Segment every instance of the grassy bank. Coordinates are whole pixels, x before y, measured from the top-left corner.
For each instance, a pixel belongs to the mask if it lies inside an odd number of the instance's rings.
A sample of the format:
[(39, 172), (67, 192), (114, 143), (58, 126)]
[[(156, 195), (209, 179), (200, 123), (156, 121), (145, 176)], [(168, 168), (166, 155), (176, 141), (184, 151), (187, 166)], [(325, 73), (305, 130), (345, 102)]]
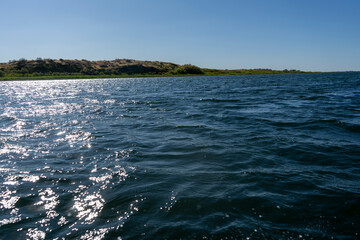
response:
[(210, 72), (202, 74), (137, 74), (105, 75), (86, 75), (76, 74), (54, 75), (43, 75), (39, 76), (39, 75), (35, 76), (31, 75), (21, 75), (5, 77), (0, 77), (0, 81), (24, 80), (50, 80), (73, 79), (87, 79), (110, 78), (132, 78), (155, 77), (174, 77), (197, 76), (215, 76), (238, 75), (245, 75), (276, 74), (287, 74), (283, 72), (275, 72), (249, 71), (240, 73), (236, 72)]

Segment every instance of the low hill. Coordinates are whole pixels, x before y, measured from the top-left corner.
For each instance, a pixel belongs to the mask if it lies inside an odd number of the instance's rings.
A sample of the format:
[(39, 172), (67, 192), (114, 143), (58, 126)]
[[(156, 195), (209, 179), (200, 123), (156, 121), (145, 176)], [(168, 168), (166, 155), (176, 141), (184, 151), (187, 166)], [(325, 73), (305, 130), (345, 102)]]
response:
[(268, 69), (249, 69), (229, 70), (207, 69), (203, 69), (193, 65), (188, 64), (182, 65), (166, 62), (154, 61), (143, 61), (128, 59), (118, 59), (110, 61), (99, 61), (77, 60), (51, 59), (43, 59), (39, 58), (35, 60), (30, 60), (22, 59), (9, 61), (8, 63), (0, 63), (0, 79), (23, 79), (60, 78), (77, 78), (100, 77), (149, 76), (166, 76), (189, 75), (195, 75), (199, 74), (206, 75), (228, 75), (251, 74), (267, 74), (297, 72), (301, 72), (296, 70), (286, 70), (280, 71)]
[(99, 61), (77, 60), (65, 60), (61, 59), (57, 60), (49, 59), (45, 59), (29, 60), (21, 59), (19, 60), (9, 61), (9, 63), (0, 63), (0, 70), (11, 73), (27, 74), (40, 73), (81, 73), (86, 75), (109, 74), (141, 74), (146, 73), (155, 74), (164, 73), (175, 69), (179, 65), (171, 63), (155, 61), (140, 61), (128, 59), (118, 59), (111, 61)]

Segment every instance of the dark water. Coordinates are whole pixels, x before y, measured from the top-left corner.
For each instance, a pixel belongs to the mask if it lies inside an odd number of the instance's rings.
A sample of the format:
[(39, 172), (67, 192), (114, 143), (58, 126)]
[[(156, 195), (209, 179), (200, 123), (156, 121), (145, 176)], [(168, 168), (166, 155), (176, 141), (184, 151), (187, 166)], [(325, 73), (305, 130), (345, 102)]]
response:
[(360, 239), (360, 73), (338, 73), (332, 74), (277, 75), (137, 79), (0, 82), (0, 239), (239, 239)]

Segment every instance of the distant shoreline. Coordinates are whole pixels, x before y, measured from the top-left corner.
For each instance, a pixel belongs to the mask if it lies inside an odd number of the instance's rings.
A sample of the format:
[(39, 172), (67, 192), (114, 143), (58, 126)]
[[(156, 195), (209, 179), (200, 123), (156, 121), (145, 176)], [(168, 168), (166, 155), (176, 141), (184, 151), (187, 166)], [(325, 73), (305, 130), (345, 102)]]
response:
[[(59, 59), (45, 59), (39, 58), (35, 60), (30, 60), (22, 59), (9, 61), (8, 63), (0, 63), (0, 81), (31, 80), (53, 80), (76, 79), (122, 78), (133, 78), (156, 77), (175, 77), (198, 76), (220, 76), (243, 75), (285, 74), (298, 73), (327, 73), (325, 72), (309, 72), (297, 70), (293, 70), (251, 69), (235, 69), (231, 70), (225, 69), (216, 69), (202, 68), (189, 64), (181, 65), (169, 62), (149, 61), (144, 61), (128, 59), (117, 59), (110, 61), (69, 60)], [(358, 71), (343, 71), (346, 72), (360, 72)]]
[(218, 76), (230, 76), (253, 75), (274, 75), (297, 74), (302, 74), (319, 73), (317, 72), (305, 72), (303, 73), (265, 73), (233, 74), (227, 74), (209, 75), (205, 74), (199, 75), (193, 75), (189, 74), (185, 75), (94, 75), (81, 75), (71, 76), (67, 75), (51, 76), (52, 75), (47, 76), (25, 77), (27, 76), (22, 77), (0, 78), (0, 81), (23, 81), (30, 80), (28, 81), (35, 80), (65, 80), (88, 79), (108, 79), (131, 78), (157, 78), (180, 77), (195, 77)]
[(295, 73), (309, 73), (298, 70), (248, 69), (236, 69), (232, 70), (224, 69), (214, 69), (202, 68), (189, 64), (181, 65), (169, 62), (149, 61), (143, 61), (128, 59), (118, 59), (110, 61), (69, 60), (59, 59), (45, 59), (39, 58), (35, 60), (30, 60), (22, 59), (9, 61), (8, 63), (0, 63), (0, 81), (11, 80), (45, 80), (68, 79), (83, 79), (106, 78), (128, 78), (151, 77), (170, 77), (193, 76), (213, 76), (236, 75), (282, 74)]
[(226, 74), (210, 75), (206, 74), (198, 75), (189, 75), (191, 74), (183, 75), (127, 75), (76, 75), (70, 76), (72, 75), (66, 75), (52, 76), (53, 75), (46, 76), (27, 77), (25, 76), (21, 77), (17, 77), (5, 78), (7, 77), (0, 78), (0, 82), (3, 81), (21, 81), (44, 80), (42, 81), (51, 80), (69, 80), (92, 79), (110, 79), (133, 78), (157, 78), (180, 77), (195, 77), (218, 76), (238, 76), (245, 75), (243, 76), (256, 75), (276, 75), (299, 74), (316, 74), (339, 73), (360, 73), (360, 71), (337, 71), (335, 72), (313, 72), (291, 73), (259, 73), (237, 74)]

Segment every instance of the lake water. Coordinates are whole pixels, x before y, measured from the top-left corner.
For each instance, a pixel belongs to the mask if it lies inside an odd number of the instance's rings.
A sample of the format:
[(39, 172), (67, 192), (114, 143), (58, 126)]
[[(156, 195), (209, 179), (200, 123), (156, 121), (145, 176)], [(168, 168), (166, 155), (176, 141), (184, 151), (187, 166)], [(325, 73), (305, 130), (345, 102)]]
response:
[(326, 74), (307, 74), (158, 78), (39, 81), (16, 81), (0, 82), (0, 239), (209, 239), (360, 239), (360, 73), (330, 73)]

